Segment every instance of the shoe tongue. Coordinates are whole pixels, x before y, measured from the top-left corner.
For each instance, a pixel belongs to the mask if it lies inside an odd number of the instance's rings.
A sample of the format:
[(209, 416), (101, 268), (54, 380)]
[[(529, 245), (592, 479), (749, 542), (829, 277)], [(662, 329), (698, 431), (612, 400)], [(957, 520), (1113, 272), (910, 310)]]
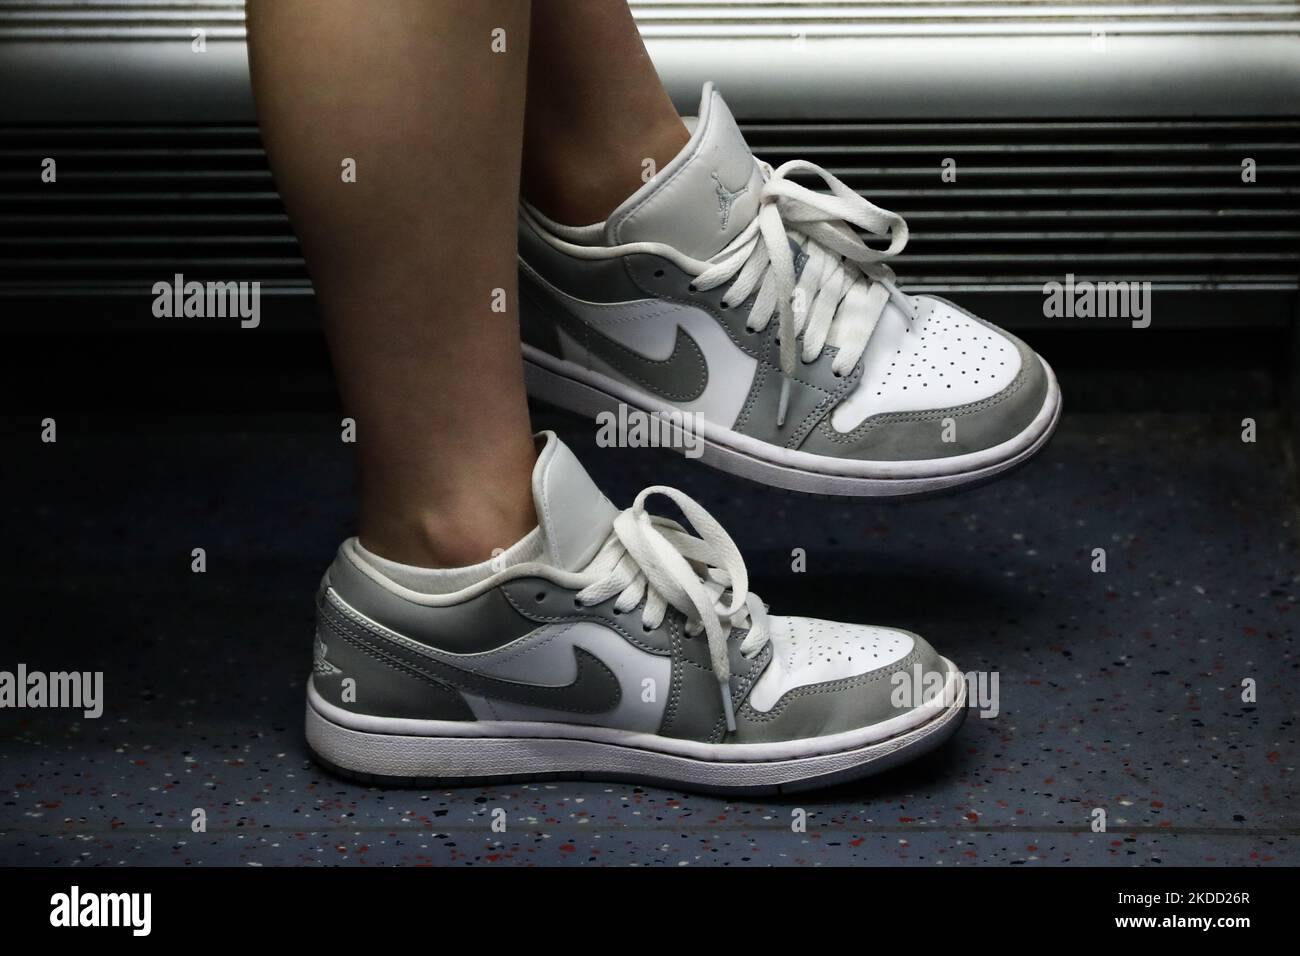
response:
[(684, 149), (661, 171), (615, 210), (606, 223), (606, 241), (611, 245), (639, 242), (660, 242), (674, 247), (684, 254), (703, 261), (717, 253), (752, 221), (757, 212), (763, 176), (731, 113), (712, 83), (704, 84), (698, 119), (692, 137)]
[(538, 435), (545, 443), (539, 454), (532, 475), (534, 501), (543, 541), (543, 561), (570, 572), (580, 570), (590, 562), (610, 532), (617, 510), (596, 486), (576, 457), (553, 432), (545, 431)]

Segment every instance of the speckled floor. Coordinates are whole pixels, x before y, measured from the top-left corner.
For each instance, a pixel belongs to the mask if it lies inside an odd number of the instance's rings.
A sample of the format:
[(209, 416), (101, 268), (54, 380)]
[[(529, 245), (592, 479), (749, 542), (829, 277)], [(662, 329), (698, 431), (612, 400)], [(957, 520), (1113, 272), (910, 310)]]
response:
[[(915, 628), (966, 669), (998, 673), (1000, 713), (970, 720), (952, 743), (913, 765), (847, 789), (775, 800), (733, 802), (633, 786), (569, 783), (431, 792), (374, 789), (333, 780), (306, 758), (300, 723), (311, 640), (311, 593), (324, 563), (349, 524), (351, 482), (346, 455), (327, 416), (255, 421), (255, 433), (222, 422), (62, 424), (57, 445), (37, 444), (27, 420), (3, 423), (6, 446), (33, 443), (5, 464), (10, 548), (2, 562), (8, 615), (0, 668), (104, 670), (106, 711), (97, 721), (66, 711), (0, 710), (0, 863), (104, 865), (487, 864), (1202, 864), (1300, 863), (1300, 802), (1297, 798), (1297, 537), (1295, 479), (1275, 418), (1261, 413), (1257, 444), (1240, 442), (1240, 410), (1140, 413), (1068, 409), (1055, 441), (1038, 460), (998, 484), (957, 496), (908, 503), (840, 502), (799, 497), (719, 478), (665, 452), (594, 451), (590, 427), (545, 412), (621, 504), (645, 483), (674, 483), (699, 499), (732, 530), (756, 577), (755, 590), (777, 609)], [(206, 548), (207, 573), (190, 573), (191, 548)], [(807, 550), (807, 573), (792, 573), (790, 550)], [(1255, 680), (1257, 703), (1242, 703), (1242, 679)], [(1093, 573), (1093, 548), (1106, 549), (1107, 572)], [(1091, 832), (1095, 809), (1105, 811), (1107, 832)], [(194, 810), (205, 811), (207, 832), (191, 831)]]

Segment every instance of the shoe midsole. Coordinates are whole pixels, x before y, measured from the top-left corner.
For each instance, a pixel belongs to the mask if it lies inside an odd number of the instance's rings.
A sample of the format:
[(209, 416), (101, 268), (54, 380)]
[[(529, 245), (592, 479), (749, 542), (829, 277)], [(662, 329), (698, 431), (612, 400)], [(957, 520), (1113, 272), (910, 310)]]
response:
[(334, 767), (379, 777), (408, 781), (506, 779), (578, 775), (601, 779), (627, 779), (737, 793), (806, 789), (860, 778), (901, 763), (942, 744), (956, 732), (966, 714), (964, 701), (943, 711), (938, 718), (887, 740), (852, 749), (785, 760), (753, 761), (708, 761), (654, 751), (585, 740), (525, 737), (424, 737), (375, 734), (352, 730), (332, 723), (307, 706), (306, 733), (311, 750)]
[[(908, 479), (958, 475), (995, 465), (1015, 457), (1033, 444), (1052, 425), (1060, 399), (1059, 385), (1049, 365), (1040, 356), (1035, 356), (1042, 364), (1048, 378), (1048, 391), (1042, 407), (1032, 421), (1021, 433), (995, 446), (975, 452), (943, 458), (902, 461), (880, 461), (836, 458), (782, 447), (740, 433), (699, 416), (700, 431), (704, 440), (783, 467), (820, 474), (879, 479)], [(523, 348), (525, 360), (550, 373), (595, 390), (644, 412), (668, 415), (682, 411), (641, 390), (524, 343)]]
[(348, 711), (323, 699), (308, 681), (308, 705), (330, 723), (362, 733), (429, 738), (502, 738), (578, 740), (628, 747), (706, 761), (757, 762), (794, 759), (849, 750), (891, 739), (941, 717), (950, 710), (966, 706), (964, 677), (951, 661), (944, 660), (947, 674), (943, 691), (929, 702), (887, 720), (843, 733), (768, 743), (738, 744), (716, 744), (598, 726), (532, 721), (450, 721), (381, 717)]

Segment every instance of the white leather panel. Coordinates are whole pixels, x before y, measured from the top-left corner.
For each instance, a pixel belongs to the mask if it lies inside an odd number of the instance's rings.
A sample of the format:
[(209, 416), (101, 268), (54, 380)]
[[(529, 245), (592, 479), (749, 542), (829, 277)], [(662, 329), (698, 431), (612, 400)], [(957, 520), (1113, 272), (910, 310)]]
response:
[(543, 561), (568, 571), (576, 571), (586, 566), (596, 554), (612, 528), (617, 511), (595, 484), (571, 450), (550, 431), (544, 432), (545, 444), (538, 457), (532, 477), (532, 488), (543, 548)]
[(687, 146), (669, 163), (612, 213), (607, 223), (607, 240), (610, 245), (640, 242), (663, 242), (696, 259), (707, 259), (719, 251), (748, 225), (758, 210), (763, 176), (730, 110), (710, 82), (702, 90), (700, 114)]
[(916, 296), (916, 317), (911, 320), (891, 301), (887, 305), (863, 355), (863, 376), (855, 390), (832, 412), (830, 422), (838, 432), (849, 432), (875, 414), (941, 409), (980, 401), (1005, 389), (1020, 372), (1020, 355), (1016, 346), (1001, 333), (930, 297)]
[(748, 699), (749, 706), (760, 712), (770, 711), (783, 695), (794, 689), (857, 676), (894, 663), (907, 657), (914, 648), (913, 638), (904, 632), (882, 627), (848, 624), (798, 617), (775, 617), (770, 619), (771, 628), (772, 660), (752, 689)]

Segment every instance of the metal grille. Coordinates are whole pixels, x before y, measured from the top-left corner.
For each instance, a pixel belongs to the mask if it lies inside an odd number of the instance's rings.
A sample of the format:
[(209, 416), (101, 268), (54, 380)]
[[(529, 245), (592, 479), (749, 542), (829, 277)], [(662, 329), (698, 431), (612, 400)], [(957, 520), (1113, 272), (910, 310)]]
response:
[[(896, 267), (907, 288), (983, 299), (990, 318), (1015, 326), (1037, 323), (1043, 283), (1064, 278), (1150, 281), (1162, 295), (1164, 325), (1283, 325), (1295, 317), (1300, 266), (1300, 119), (1225, 122), (1173, 121), (1090, 123), (746, 123), (745, 132), (758, 155), (774, 164), (804, 156), (828, 168), (874, 202), (905, 214), (914, 237)], [(290, 226), (276, 195), (254, 126), (190, 126), (6, 127), (0, 135), (0, 296), (62, 299), (110, 295), (147, 297), (152, 284), (182, 271), (188, 280), (261, 280), (264, 295), (306, 297), (311, 289)], [(41, 160), (57, 157), (57, 184), (40, 181)], [(1243, 183), (1241, 161), (1254, 159), (1257, 182)], [(955, 160), (956, 182), (941, 180), (944, 159)]]
[[(773, 163), (802, 156), (821, 164), (878, 204), (904, 213), (915, 237), (899, 261), (899, 271), (912, 285), (941, 290), (1011, 288), (1026, 291), (1071, 271), (1080, 277), (1151, 281), (1167, 289), (1214, 291), (1245, 287), (1294, 293), (1300, 273), (1300, 121), (1215, 122), (811, 124), (757, 124), (747, 132), (755, 151)], [(1242, 161), (1254, 160), (1255, 183), (1244, 183)], [(952, 182), (940, 179), (945, 159), (954, 162)]]
[(1037, 0), (906, 0), (902, 2), (791, 2), (787, 0), (753, 0), (702, 2), (691, 0), (632, 0), (631, 6), (646, 37), (730, 38), (795, 36), (877, 37), (900, 36), (990, 36), (1087, 34), (1103, 26), (1111, 34), (1275, 33), (1295, 32), (1300, 4), (1262, 0), (1226, 0), (1180, 4), (1160, 2), (1119, 3), (1096, 0), (1054, 3)]
[[(0, 158), (0, 294), (138, 294), (177, 271), (197, 280), (262, 280), (265, 292), (297, 292), (308, 288), (303, 262), (270, 176), (256, 127), (243, 125), (214, 127), (72, 127), (0, 129)], [(57, 184), (40, 181), (42, 158), (56, 159)]]
[(244, 39), (244, 0), (4, 0), (0, 5), (0, 40), (135, 40), (189, 38), (193, 29), (202, 29), (210, 39)]

